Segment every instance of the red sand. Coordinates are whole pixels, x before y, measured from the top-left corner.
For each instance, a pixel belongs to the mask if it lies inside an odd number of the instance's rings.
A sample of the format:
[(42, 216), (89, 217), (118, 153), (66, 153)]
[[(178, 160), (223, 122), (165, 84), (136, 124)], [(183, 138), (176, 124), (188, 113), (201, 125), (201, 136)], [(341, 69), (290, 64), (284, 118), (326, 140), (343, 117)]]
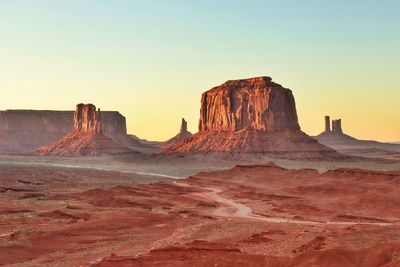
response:
[[(309, 169), (294, 171), (271, 165), (261, 166), (240, 166), (229, 170), (210, 173), (201, 173), (176, 184), (172, 181), (166, 180), (150, 184), (134, 184), (145, 182), (142, 176), (114, 172), (53, 168), (0, 166), (0, 262), (5, 265), (24, 266), (258, 266), (399, 266), (400, 262), (400, 188), (400, 172), (369, 171), (353, 169), (342, 169), (321, 174)], [(251, 213), (237, 211), (238, 206), (251, 208)]]

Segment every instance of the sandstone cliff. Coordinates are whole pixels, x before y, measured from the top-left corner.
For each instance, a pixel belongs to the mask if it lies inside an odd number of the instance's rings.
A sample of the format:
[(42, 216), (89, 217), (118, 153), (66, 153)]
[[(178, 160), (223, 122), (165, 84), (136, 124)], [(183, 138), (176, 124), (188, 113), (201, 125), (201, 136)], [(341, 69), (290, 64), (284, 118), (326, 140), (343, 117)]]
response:
[(202, 94), (201, 107), (201, 113), (199, 125), (199, 131), (237, 131), (248, 127), (254, 129), (267, 131), (296, 130), (300, 129), (297, 118), (294, 98), (291, 91), (274, 82), (268, 77), (258, 77), (249, 79), (229, 81)]
[(255, 78), (229, 81), (202, 94), (199, 127), (199, 132), (191, 137), (165, 149), (165, 153), (212, 152), (238, 152), (271, 154), (271, 156), (320, 158), (321, 157), (341, 157), (334, 150), (322, 145), (301, 131), (298, 122), (294, 98), (291, 91), (274, 82), (268, 77), (259, 77)]
[(95, 106), (91, 104), (78, 104), (75, 111), (74, 116), (73, 130), (62, 138), (55, 142), (42, 147), (37, 150), (40, 155), (58, 155), (62, 156), (69, 155), (91, 155), (114, 154), (122, 154), (131, 153), (131, 150), (115, 142), (110, 138), (105, 136), (102, 131), (101, 114), (100, 110), (96, 110)]
[[(36, 149), (47, 144), (54, 142), (73, 130), (74, 126), (74, 111), (28, 110), (8, 110), (4, 111), (0, 111), (0, 154), (27, 154), (34, 153)], [(113, 139), (113, 141), (133, 149), (148, 147), (135, 140), (134, 140), (127, 135), (126, 124), (126, 118), (117, 111), (102, 111), (100, 121), (104, 135)]]

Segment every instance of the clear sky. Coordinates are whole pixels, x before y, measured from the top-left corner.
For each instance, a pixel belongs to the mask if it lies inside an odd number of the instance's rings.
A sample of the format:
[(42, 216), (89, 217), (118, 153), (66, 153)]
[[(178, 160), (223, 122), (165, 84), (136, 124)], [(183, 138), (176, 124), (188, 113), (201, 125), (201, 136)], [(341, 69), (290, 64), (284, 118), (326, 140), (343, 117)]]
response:
[(197, 132), (201, 93), (227, 80), (257, 76), (271, 76), (273, 80), (292, 90), (296, 99), (299, 118), (302, 129), (309, 134), (316, 134), (323, 130), (323, 115), (328, 114), (335, 118), (342, 118), (344, 131), (358, 138), (391, 141), (400, 139), (400, 0), (284, 0), (280, 1), (234, 0), (136, 0), (0, 0), (0, 109), (74, 109), (76, 103), (90, 102), (105, 110), (118, 110), (127, 117), (128, 131), (141, 137), (154, 140), (165, 140), (178, 132), (182, 115), (188, 120), (190, 131)]

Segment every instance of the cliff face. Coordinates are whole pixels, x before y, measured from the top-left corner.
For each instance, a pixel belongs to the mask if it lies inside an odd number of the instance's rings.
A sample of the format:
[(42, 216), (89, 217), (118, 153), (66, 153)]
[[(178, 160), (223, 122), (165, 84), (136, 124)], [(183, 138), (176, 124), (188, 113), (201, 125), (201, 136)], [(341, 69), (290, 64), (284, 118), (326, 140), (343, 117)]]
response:
[(79, 104), (76, 106), (76, 110), (74, 114), (74, 130), (81, 132), (89, 133), (91, 132), (96, 133), (100, 133), (101, 131), (101, 119), (100, 110), (96, 112), (96, 107), (92, 104)]
[(65, 111), (44, 111), (22, 110), (9, 110), (5, 111), (0, 111), (0, 153), (5, 154), (24, 154), (33, 152), (40, 146), (56, 140), (71, 130), (73, 126), (73, 112)]
[[(74, 120), (74, 111), (28, 110), (8, 110), (4, 111), (0, 111), (0, 154), (26, 154), (33, 153), (38, 148), (42, 146), (53, 142), (59, 139), (74, 129), (75, 125)], [(127, 134), (125, 117), (116, 111), (102, 111), (100, 121), (102, 130), (105, 135), (113, 139), (114, 141), (133, 148), (143, 145), (136, 141), (131, 139)], [(79, 127), (86, 128), (90, 125), (84, 123)]]
[(298, 123), (294, 97), (291, 91), (274, 82), (267, 76), (247, 79), (228, 81), (202, 94), (199, 127), (199, 132), (191, 137), (184, 140), (165, 149), (165, 153), (228, 152), (264, 153), (274, 156), (295, 158), (300, 157), (304, 158), (341, 157), (335, 151), (318, 143), (318, 142), (301, 131)]
[(333, 120), (332, 123), (332, 132), (335, 133), (341, 134), (343, 133), (341, 125), (341, 119), (336, 119), (338, 120)]
[(291, 91), (274, 82), (268, 77), (258, 77), (249, 79), (229, 81), (202, 94), (201, 111), (199, 126), (199, 131), (235, 131), (247, 128), (266, 131), (279, 131), (287, 129), (298, 130), (300, 129), (298, 122), (294, 98)]
[(120, 154), (131, 153), (131, 150), (114, 141), (113, 139), (108, 137), (103, 134), (102, 127), (101, 113), (93, 104), (77, 104), (74, 116), (73, 130), (54, 143), (49, 144), (42, 147), (37, 150), (39, 154), (44, 155), (91, 155), (114, 154)]

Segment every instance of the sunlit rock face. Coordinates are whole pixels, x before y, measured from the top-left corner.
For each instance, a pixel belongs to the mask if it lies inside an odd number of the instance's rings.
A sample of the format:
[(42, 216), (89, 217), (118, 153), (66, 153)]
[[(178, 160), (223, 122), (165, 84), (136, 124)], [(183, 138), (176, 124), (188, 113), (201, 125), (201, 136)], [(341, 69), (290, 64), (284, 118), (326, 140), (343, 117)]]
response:
[(314, 139), (301, 131), (298, 121), (294, 97), (291, 91), (274, 82), (268, 77), (258, 77), (254, 78), (228, 81), (221, 85), (213, 88), (202, 95), (199, 128), (199, 132), (191, 137), (170, 146), (163, 151), (167, 153), (227, 152), (266, 153), (275, 156), (289, 158), (308, 157), (306, 158), (339, 157), (341, 156), (333, 150), (320, 144)]
[(132, 150), (131, 150), (103, 134), (102, 130), (101, 115), (100, 109), (96, 111), (96, 107), (92, 104), (77, 104), (74, 116), (73, 130), (55, 142), (44, 146), (38, 149), (37, 152), (41, 155), (69, 156), (72, 155), (87, 155), (94, 156), (108, 154), (125, 154), (132, 153)]
[(199, 126), (199, 131), (235, 131), (247, 128), (266, 131), (278, 131), (290, 129), (295, 130), (301, 130), (298, 122), (294, 98), (291, 91), (274, 82), (268, 77), (259, 77), (255, 78), (229, 81), (202, 94), (201, 111)]
[(100, 133), (101, 131), (101, 125), (100, 110), (97, 111), (95, 106), (92, 104), (79, 104), (76, 106), (76, 110), (74, 114), (74, 130), (81, 132), (89, 132)]
[[(36, 149), (59, 139), (70, 132), (75, 129), (81, 131), (91, 131), (96, 132), (96, 128), (101, 124), (102, 133), (106, 136), (112, 138), (114, 142), (134, 149), (145, 146), (137, 141), (131, 138), (127, 135), (126, 120), (124, 116), (117, 111), (101, 111), (101, 117), (95, 118), (97, 112), (94, 105), (86, 104), (78, 104), (75, 111), (34, 110), (10, 110), (0, 111), (0, 154), (30, 154), (35, 153)], [(93, 125), (97, 121), (96, 127)]]
[[(0, 154), (26, 154), (33, 153), (38, 148), (42, 146), (55, 141), (74, 129), (74, 111), (31, 110), (7, 110), (5, 111), (0, 111)], [(101, 121), (104, 134), (112, 138), (117, 142), (122, 141), (122, 137), (127, 135), (126, 128), (125, 117), (118, 112), (114, 111), (106, 111), (102, 113)]]

